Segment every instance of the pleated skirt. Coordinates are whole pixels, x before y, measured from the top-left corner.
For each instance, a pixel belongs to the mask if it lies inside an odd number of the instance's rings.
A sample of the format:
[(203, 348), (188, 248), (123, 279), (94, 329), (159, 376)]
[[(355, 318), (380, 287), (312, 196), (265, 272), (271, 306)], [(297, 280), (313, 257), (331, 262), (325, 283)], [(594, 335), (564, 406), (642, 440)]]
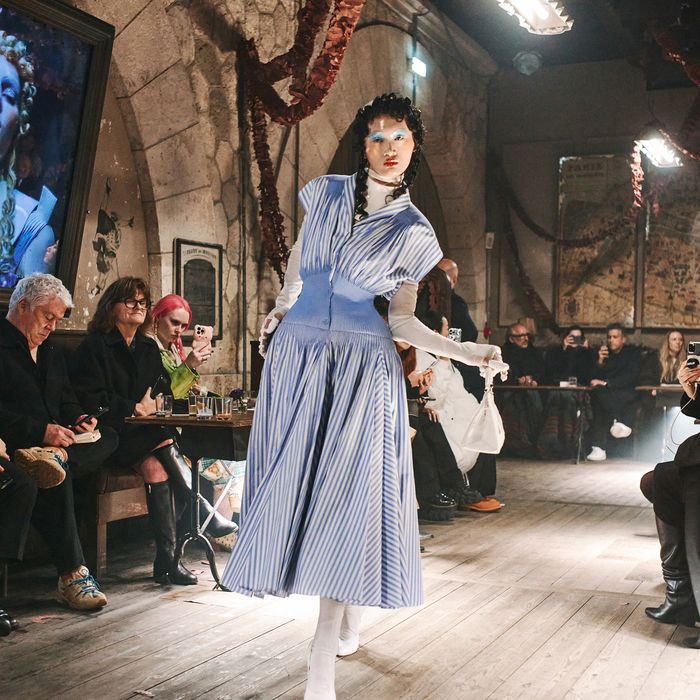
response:
[(400, 360), (389, 335), (318, 328), (285, 320), (272, 338), (262, 378), (250, 440), (239, 537), (221, 579), (228, 589), (248, 595), (318, 595), (349, 604), (395, 608), (423, 604), (416, 504), (403, 373)]

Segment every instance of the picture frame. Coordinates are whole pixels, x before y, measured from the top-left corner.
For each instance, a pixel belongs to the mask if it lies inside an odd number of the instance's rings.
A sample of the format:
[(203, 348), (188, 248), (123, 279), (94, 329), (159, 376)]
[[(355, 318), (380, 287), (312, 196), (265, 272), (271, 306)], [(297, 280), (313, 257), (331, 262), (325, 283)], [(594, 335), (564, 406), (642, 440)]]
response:
[(192, 311), (192, 323), (184, 337), (192, 338), (194, 324), (212, 326), (214, 330), (213, 339), (220, 340), (223, 336), (222, 302), (223, 294), (223, 245), (183, 239), (175, 239), (175, 292), (186, 299)]
[[(16, 89), (17, 131), (0, 157), (0, 196), (13, 203), (0, 218), (0, 307), (5, 307), (18, 280), (33, 272), (50, 272), (60, 278), (70, 291), (74, 291), (84, 225), (114, 36), (114, 28), (105, 22), (56, 0), (0, 0), (0, 62), (6, 84)], [(10, 36), (23, 43), (25, 47), (18, 51)], [(0, 132), (0, 151), (4, 141)], [(18, 62), (22, 52), (24, 63)]]

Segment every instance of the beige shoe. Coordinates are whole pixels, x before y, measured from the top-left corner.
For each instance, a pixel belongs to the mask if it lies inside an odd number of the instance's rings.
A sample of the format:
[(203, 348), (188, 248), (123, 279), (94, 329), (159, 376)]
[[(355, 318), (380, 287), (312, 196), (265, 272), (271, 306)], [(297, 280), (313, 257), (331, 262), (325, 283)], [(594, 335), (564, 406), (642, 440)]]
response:
[(39, 488), (51, 488), (57, 486), (65, 480), (65, 467), (68, 460), (67, 452), (63, 448), (53, 447), (31, 447), (33, 448), (15, 450), (13, 460), (16, 465), (24, 470), (36, 481)]
[(82, 566), (70, 573), (68, 580), (59, 576), (57, 592), (57, 600), (76, 610), (92, 610), (104, 607), (107, 603), (107, 598), (99, 589), (98, 584), (90, 574), (87, 566)]

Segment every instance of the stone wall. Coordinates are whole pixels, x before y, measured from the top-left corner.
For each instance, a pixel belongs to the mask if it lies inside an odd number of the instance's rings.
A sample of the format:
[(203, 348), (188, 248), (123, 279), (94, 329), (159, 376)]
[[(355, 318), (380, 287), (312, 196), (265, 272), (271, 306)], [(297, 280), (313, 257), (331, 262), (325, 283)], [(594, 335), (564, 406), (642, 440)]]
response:
[[(208, 369), (208, 385), (221, 389), (243, 384), (244, 367), (249, 366), (248, 342), (256, 337), (260, 321), (271, 306), (279, 284), (261, 257), (255, 190), (259, 176), (253, 164), (246, 193), (241, 191), (241, 149), (236, 102), (235, 55), (211, 37), (226, 37), (227, 24), (256, 39), (262, 61), (285, 51), (294, 39), (296, 2), (292, 0), (211, 0), (211, 14), (193, 13), (189, 2), (161, 0), (73, 0), (76, 6), (115, 25), (116, 31), (109, 87), (121, 115), (135, 165), (144, 224), (133, 237), (141, 236), (155, 296), (173, 291), (173, 239), (182, 238), (219, 243), (224, 247), (224, 336)], [(484, 266), (482, 238), (484, 227), (484, 181), (487, 83), (496, 66), (482, 51), (449, 22), (432, 11), (418, 22), (418, 53), (429, 64), (429, 78), (417, 80), (416, 95), (430, 131), (424, 151), (439, 190), (448, 231), (449, 253), (459, 261), (462, 272), (461, 290), (474, 306), (477, 323), (484, 318)], [(419, 0), (369, 0), (336, 83), (323, 107), (299, 126), (299, 160), (296, 163), (294, 134), (280, 154), (285, 129), (273, 124), (269, 129), (273, 161), (282, 157), (278, 185), (289, 236), (292, 241), (301, 215), (293, 201), (302, 184), (325, 172), (357, 108), (377, 94), (390, 90), (411, 93), (412, 84), (407, 62), (412, 49), (409, 33), (412, 14), (430, 7)], [(78, 288), (89, 287), (91, 251), (86, 240), (94, 235), (95, 223), (87, 220)], [(114, 148), (110, 131), (103, 129), (98, 147), (98, 161)], [(80, 306), (72, 327), (79, 328), (91, 301), (78, 295)], [(95, 178), (95, 198), (105, 185), (98, 167)], [(395, 26), (373, 25), (378, 20)], [(247, 230), (241, 231), (242, 216)]]

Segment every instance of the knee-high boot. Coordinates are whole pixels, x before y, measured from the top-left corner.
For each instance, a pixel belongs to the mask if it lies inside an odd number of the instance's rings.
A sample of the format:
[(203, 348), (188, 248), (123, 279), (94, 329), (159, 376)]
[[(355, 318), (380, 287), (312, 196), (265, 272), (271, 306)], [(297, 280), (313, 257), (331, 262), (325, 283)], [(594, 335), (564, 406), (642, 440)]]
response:
[(307, 682), (304, 700), (335, 700), (335, 666), (341, 622), (345, 606), (341, 603), (332, 599), (321, 597), (320, 602), (318, 622), (310, 651)]
[[(177, 444), (174, 442), (153, 450), (152, 455), (156, 457), (164, 467), (173, 483), (174, 487), (191, 497), (191, 482), (192, 476), (190, 467), (181, 453)], [(221, 537), (237, 531), (238, 527), (234, 522), (225, 518), (212, 508), (211, 504), (200, 495), (199, 504), (205, 518), (213, 512), (214, 514), (206, 529), (206, 533), (213, 537)]]
[(645, 613), (651, 618), (663, 623), (672, 624), (681, 624), (693, 627), (698, 617), (698, 612), (693, 593), (686, 556), (684, 532), (682, 530), (667, 523), (657, 517), (656, 523), (661, 549), (662, 572), (666, 585), (666, 598), (660, 606), (646, 608)]
[(176, 531), (175, 512), (172, 493), (169, 481), (146, 485), (147, 501), (150, 520), (154, 530), (156, 546), (156, 556), (153, 567), (154, 580), (161, 584), (191, 585), (197, 583), (197, 578), (179, 562), (176, 568), (174, 564), (176, 541)]

